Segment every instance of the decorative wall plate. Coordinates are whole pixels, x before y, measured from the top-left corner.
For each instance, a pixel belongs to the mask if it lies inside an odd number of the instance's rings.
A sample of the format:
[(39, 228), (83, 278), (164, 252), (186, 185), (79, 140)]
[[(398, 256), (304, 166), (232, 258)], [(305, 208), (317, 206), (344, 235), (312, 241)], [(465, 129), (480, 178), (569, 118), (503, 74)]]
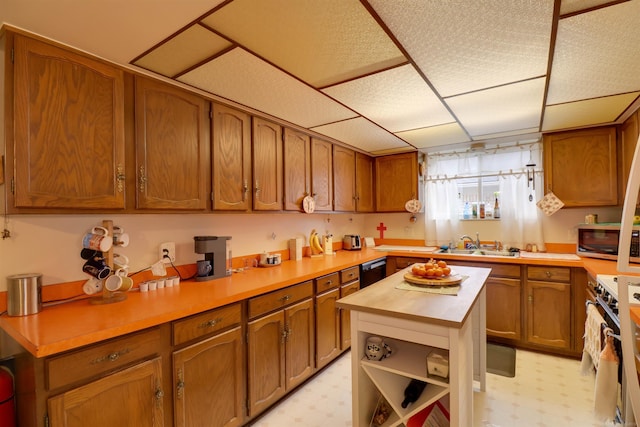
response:
[(416, 199), (413, 199), (406, 202), (405, 207), (406, 210), (411, 213), (416, 213), (420, 211), (422, 207), (422, 205), (420, 201)]
[(313, 197), (311, 196), (305, 196), (303, 200), (302, 204), (304, 212), (309, 213), (313, 213), (315, 210), (315, 201)]

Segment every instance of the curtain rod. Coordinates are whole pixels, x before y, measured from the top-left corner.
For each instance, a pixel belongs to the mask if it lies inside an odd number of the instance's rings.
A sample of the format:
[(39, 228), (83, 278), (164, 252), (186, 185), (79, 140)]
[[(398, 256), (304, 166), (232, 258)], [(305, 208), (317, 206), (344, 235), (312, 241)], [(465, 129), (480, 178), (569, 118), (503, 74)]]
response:
[(501, 146), (499, 144), (491, 148), (487, 148), (477, 149), (468, 148), (462, 151), (442, 151), (430, 153), (425, 153), (427, 154), (427, 158), (451, 156), (457, 156), (471, 154), (478, 154), (490, 152), (496, 152), (500, 150), (514, 149), (517, 148), (521, 149), (529, 148), (533, 146), (541, 145), (541, 139), (536, 141), (523, 143), (519, 142), (513, 144)]
[[(513, 176), (526, 175), (527, 169), (520, 172), (514, 172), (512, 168), (507, 172), (502, 172), (487, 174), (465, 175), (454, 175), (450, 177), (445, 174), (443, 178), (438, 175), (434, 178), (428, 176), (425, 181), (443, 181), (457, 179), (468, 179), (490, 177), (498, 177)], [(536, 170), (534, 169), (529, 171), (539, 175), (543, 173), (543, 170)]]

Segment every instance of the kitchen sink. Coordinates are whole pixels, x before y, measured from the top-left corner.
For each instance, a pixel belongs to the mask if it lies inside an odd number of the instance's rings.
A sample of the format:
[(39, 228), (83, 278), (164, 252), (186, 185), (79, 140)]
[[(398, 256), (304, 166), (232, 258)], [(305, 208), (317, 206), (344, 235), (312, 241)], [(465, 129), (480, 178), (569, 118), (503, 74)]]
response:
[(499, 250), (479, 249), (481, 250), (473, 249), (440, 249), (434, 253), (450, 254), (454, 254), (476, 256), (490, 256), (513, 257), (518, 257), (519, 253), (506, 250)]

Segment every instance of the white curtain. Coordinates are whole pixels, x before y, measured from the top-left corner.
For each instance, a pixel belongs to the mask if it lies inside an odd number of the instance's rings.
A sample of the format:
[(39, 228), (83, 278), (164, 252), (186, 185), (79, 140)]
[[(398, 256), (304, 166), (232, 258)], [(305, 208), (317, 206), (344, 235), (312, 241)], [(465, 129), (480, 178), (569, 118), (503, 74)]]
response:
[[(434, 245), (438, 246), (457, 239), (462, 233), (460, 227), (460, 202), (457, 178), (485, 176), (499, 176), (499, 195), (501, 210), (500, 226), (503, 245), (523, 248), (528, 243), (536, 243), (540, 250), (544, 250), (544, 242), (541, 218), (542, 212), (535, 204), (540, 197), (535, 190), (541, 189), (542, 163), (541, 143), (527, 145), (525, 149), (520, 146), (492, 150), (491, 152), (442, 154), (428, 155), (427, 170), (427, 177), (425, 185), (425, 243), (430, 246)], [(527, 167), (527, 163), (537, 165)], [(534, 181), (529, 181), (528, 177), (533, 177)]]

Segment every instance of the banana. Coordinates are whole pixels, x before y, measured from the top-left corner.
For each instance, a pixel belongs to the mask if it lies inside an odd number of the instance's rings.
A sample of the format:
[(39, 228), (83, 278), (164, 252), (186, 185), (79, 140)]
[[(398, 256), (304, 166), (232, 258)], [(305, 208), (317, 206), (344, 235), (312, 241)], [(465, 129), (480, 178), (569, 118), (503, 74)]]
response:
[(318, 234), (315, 229), (313, 229), (310, 234), (309, 239), (309, 244), (312, 254), (318, 254), (323, 253), (323, 250), (319, 242)]
[(315, 233), (314, 236), (314, 242), (313, 244), (316, 251), (316, 252), (320, 254), (324, 252), (324, 250), (321, 245), (319, 239), (319, 237), (317, 233)]

